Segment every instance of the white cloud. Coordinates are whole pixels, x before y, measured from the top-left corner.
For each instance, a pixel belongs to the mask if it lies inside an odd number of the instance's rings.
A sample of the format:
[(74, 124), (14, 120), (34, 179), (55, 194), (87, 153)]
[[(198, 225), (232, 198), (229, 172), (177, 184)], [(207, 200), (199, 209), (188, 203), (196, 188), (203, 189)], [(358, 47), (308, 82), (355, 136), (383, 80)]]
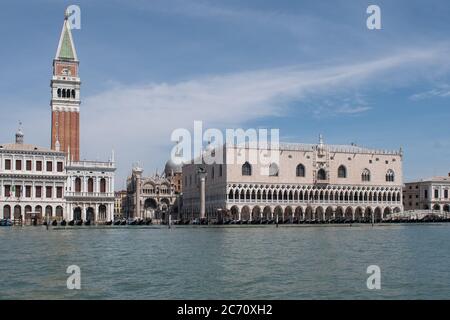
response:
[(437, 97), (443, 98), (450, 97), (450, 85), (440, 85), (440, 86), (431, 90), (415, 94), (410, 97), (410, 99), (416, 101), (430, 98)]

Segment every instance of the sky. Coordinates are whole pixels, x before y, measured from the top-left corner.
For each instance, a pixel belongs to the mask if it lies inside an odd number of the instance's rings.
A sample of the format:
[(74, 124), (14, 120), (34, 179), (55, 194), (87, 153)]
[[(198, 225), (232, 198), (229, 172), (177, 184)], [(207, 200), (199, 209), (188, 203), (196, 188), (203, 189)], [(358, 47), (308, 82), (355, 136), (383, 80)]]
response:
[[(403, 174), (406, 181), (438, 175), (447, 175), (450, 169), (450, 3), (446, 0), (369, 1), (359, 0), (238, 0), (160, 0), (60, 1), (55, 0), (23, 1), (2, 1), (0, 16), (0, 142), (12, 142), (19, 120), (23, 122), (26, 143), (49, 147), (50, 143), (50, 83), (52, 68), (66, 7), (74, 3), (81, 7), (81, 29), (72, 31), (80, 63), (81, 91), (81, 159), (108, 160), (114, 148), (117, 165), (116, 189), (122, 189), (134, 163), (139, 162), (147, 175), (162, 171), (173, 147), (170, 134), (177, 128), (192, 130), (195, 119), (203, 122), (203, 128), (279, 128), (281, 141), (315, 143), (321, 133), (326, 143), (359, 145), (372, 148), (404, 151)], [(368, 30), (366, 8), (373, 3), (381, 8), (381, 30)]]

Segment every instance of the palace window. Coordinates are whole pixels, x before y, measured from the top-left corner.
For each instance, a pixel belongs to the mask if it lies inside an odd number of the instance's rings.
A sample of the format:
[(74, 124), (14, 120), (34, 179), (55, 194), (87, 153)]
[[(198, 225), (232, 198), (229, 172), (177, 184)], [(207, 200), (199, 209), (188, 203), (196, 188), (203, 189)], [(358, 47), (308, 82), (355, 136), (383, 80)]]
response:
[(26, 163), (26, 169), (27, 171), (31, 171), (32, 169), (32, 162), (31, 160), (27, 160)]
[(21, 186), (15, 186), (15, 197), (19, 198), (21, 195)]
[(42, 171), (42, 161), (36, 161), (36, 171)]
[(25, 197), (27, 198), (31, 198), (31, 186), (26, 186), (25, 189)]
[(5, 159), (5, 170), (11, 170), (11, 160), (9, 159)]
[(88, 192), (90, 193), (94, 192), (94, 183), (92, 178), (89, 178), (88, 181)]
[(76, 178), (75, 181), (75, 192), (81, 192), (81, 180), (80, 178)]
[(326, 180), (326, 171), (324, 169), (320, 169), (317, 173), (317, 180)]
[(47, 161), (46, 164), (46, 171), (48, 172), (52, 172), (53, 170), (53, 163), (51, 161)]
[(251, 176), (252, 174), (252, 169), (251, 165), (247, 162), (245, 162), (242, 166), (242, 175), (245, 176)]
[(346, 178), (347, 176), (347, 171), (345, 166), (341, 165), (338, 169), (338, 178)]
[(434, 191), (434, 198), (438, 199), (439, 197), (439, 191), (440, 190), (436, 189)]
[(51, 186), (47, 186), (46, 189), (46, 198), (52, 198), (52, 188)]
[(16, 160), (15, 166), (16, 170), (22, 170), (22, 161), (20, 160)]
[(11, 191), (11, 189), (10, 185), (5, 185), (4, 188), (4, 195), (6, 198), (10, 197)]
[(361, 175), (361, 178), (363, 182), (369, 182), (371, 178), (371, 175), (369, 170), (368, 169), (364, 169)]
[(386, 182), (394, 182), (395, 178), (395, 174), (393, 170), (389, 169), (386, 174)]
[(100, 191), (101, 193), (105, 193), (106, 191), (106, 179), (102, 178), (100, 181)]
[(57, 162), (57, 172), (63, 172), (63, 162)]
[(42, 196), (42, 187), (40, 186), (36, 186), (35, 189), (35, 197), (37, 198), (41, 198)]
[(444, 198), (448, 199), (448, 189), (447, 189), (445, 190), (444, 191)]
[(298, 164), (296, 168), (296, 176), (299, 177), (305, 177), (305, 166), (302, 164)]

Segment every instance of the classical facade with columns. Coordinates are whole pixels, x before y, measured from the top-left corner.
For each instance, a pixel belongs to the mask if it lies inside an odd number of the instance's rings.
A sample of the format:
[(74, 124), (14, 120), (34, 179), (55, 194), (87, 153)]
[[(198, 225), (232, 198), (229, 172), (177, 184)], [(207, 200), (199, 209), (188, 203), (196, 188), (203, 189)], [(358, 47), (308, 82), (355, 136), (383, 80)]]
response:
[(24, 135), (20, 128), (16, 134), (16, 143), (0, 144), (0, 219), (10, 219), (26, 224), (40, 224), (48, 220), (66, 221), (77, 220), (89, 221), (93, 223), (101, 223), (113, 220), (114, 207), (114, 177), (115, 171), (114, 156), (107, 162), (81, 161), (70, 161), (64, 152), (44, 148), (24, 143)]
[(405, 210), (430, 210), (437, 211), (441, 213), (450, 213), (450, 172), (448, 176), (439, 176), (405, 183), (403, 190), (403, 201)]
[[(278, 152), (277, 162), (252, 161), (250, 154), (255, 150), (257, 155), (265, 151), (247, 145), (224, 145), (222, 150), (224, 163), (205, 164), (192, 162), (183, 166), (183, 201), (182, 214), (185, 219), (200, 218), (202, 211), (202, 199), (204, 195), (205, 215), (211, 219), (228, 219), (245, 221), (279, 219), (286, 221), (308, 221), (344, 220), (359, 221), (371, 219), (381, 220), (393, 212), (403, 211), (402, 198), (402, 150), (391, 151), (371, 149), (353, 145), (326, 145), (321, 137), (318, 144), (280, 144), (278, 149), (270, 152)], [(202, 195), (202, 182), (200, 176), (206, 174), (204, 194)], [(243, 156), (237, 159), (236, 155)]]

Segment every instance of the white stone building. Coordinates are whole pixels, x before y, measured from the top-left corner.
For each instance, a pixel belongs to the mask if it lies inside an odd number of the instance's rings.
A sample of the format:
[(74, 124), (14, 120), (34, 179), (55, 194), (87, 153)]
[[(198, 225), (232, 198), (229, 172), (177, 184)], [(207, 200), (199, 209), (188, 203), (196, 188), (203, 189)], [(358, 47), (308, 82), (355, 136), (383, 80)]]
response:
[(66, 202), (64, 196), (64, 192), (67, 175), (65, 167), (65, 158), (64, 153), (51, 150), (23, 143), (23, 134), (20, 128), (16, 135), (16, 143), (0, 144), (0, 219), (9, 219), (28, 224), (41, 224), (45, 217), (49, 217), (63, 219), (65, 211)]
[(450, 174), (447, 176), (441, 176), (405, 183), (403, 190), (403, 201), (405, 210), (430, 210), (437, 211), (440, 213), (446, 213), (450, 212), (450, 199), (449, 195), (450, 191)]
[(229, 154), (245, 154), (245, 159), (249, 159), (249, 152), (255, 150), (247, 146), (224, 145), (223, 150), (224, 164), (215, 163), (211, 165), (190, 163), (183, 166), (183, 201), (182, 212), (184, 219), (198, 218), (200, 214), (200, 188), (199, 171), (200, 167), (206, 173), (205, 192), (205, 204), (206, 216), (211, 219), (256, 220), (270, 220), (277, 216), (285, 221), (307, 221), (340, 220), (357, 221), (374, 219), (379, 220), (394, 212), (403, 211), (402, 198), (402, 150), (390, 151), (370, 149), (351, 145), (325, 145), (321, 138), (318, 144), (280, 144), (278, 163), (272, 163), (266, 168), (259, 163), (230, 161)]

